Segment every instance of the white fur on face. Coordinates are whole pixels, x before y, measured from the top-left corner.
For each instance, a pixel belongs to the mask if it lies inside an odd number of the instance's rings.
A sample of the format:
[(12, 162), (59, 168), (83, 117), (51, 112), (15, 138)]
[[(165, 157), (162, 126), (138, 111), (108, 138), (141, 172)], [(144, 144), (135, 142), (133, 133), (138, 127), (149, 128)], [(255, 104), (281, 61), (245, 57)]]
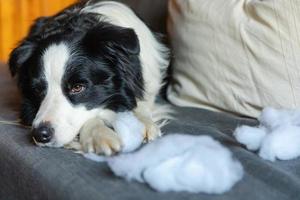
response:
[(43, 54), (42, 60), (44, 68), (44, 73), (46, 80), (48, 86), (46, 95), (33, 122), (33, 127), (38, 127), (39, 124), (43, 122), (49, 122), (54, 129), (54, 137), (50, 143), (46, 144), (48, 146), (59, 147), (72, 141), (78, 133), (82, 125), (90, 118), (96, 115), (96, 110), (87, 111), (84, 106), (76, 106), (72, 105), (70, 101), (68, 101), (62, 90), (62, 79), (64, 75), (67, 61), (70, 59), (70, 52), (68, 48), (64, 43), (50, 45)]

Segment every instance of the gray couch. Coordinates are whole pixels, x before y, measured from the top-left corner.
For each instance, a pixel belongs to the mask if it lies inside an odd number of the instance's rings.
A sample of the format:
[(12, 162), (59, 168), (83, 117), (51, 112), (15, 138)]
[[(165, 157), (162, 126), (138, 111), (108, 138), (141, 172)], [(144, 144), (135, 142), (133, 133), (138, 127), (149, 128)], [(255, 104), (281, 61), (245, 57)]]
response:
[[(45, 199), (58, 200), (63, 199), (112, 200), (121, 199), (136, 200), (145, 199), (149, 200), (156, 199), (173, 200), (177, 199), (184, 200), (200, 199), (207, 200), (224, 199), (233, 200), (237, 199), (250, 200), (271, 200), (275, 199), (286, 200), (293, 200), (300, 199), (300, 159), (272, 163), (261, 159), (254, 153), (248, 151), (234, 143), (232, 133), (237, 125), (246, 124), (254, 125), (257, 121), (242, 118), (222, 113), (218, 113), (200, 109), (173, 106), (176, 111), (175, 119), (162, 130), (167, 134), (177, 132), (199, 135), (205, 134), (213, 136), (227, 146), (242, 163), (245, 170), (245, 176), (232, 190), (222, 195), (191, 194), (183, 192), (179, 193), (172, 192), (164, 193), (155, 192), (145, 185), (134, 182), (129, 183), (122, 179), (113, 176), (106, 165), (88, 160), (68, 150), (62, 149), (39, 148), (33, 145), (29, 137), (28, 129), (11, 125), (0, 124), (0, 200), (24, 200)], [(19, 97), (14, 83), (11, 79), (6, 66), (0, 63), (0, 120), (13, 120), (18, 117)], [(165, 32), (166, 0), (128, 0), (127, 3), (134, 8), (139, 15), (156, 31)]]

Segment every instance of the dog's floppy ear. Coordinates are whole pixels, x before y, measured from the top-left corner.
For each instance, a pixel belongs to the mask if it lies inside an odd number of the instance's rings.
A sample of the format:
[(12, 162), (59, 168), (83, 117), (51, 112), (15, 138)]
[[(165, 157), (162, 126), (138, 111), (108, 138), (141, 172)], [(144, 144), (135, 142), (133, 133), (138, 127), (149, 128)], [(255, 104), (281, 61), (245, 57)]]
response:
[(44, 25), (47, 19), (46, 17), (41, 17), (40, 19), (39, 17), (31, 27), (28, 34), (27, 38), (20, 42), (19, 46), (14, 49), (10, 54), (9, 61), (9, 66), (12, 77), (16, 75), (19, 69), (26, 61), (31, 55), (35, 47), (36, 42), (35, 41), (39, 38), (36, 38), (38, 34), (42, 31)]
[(30, 56), (32, 53), (34, 48), (34, 44), (31, 42), (25, 40), (16, 48), (11, 52), (9, 59), (9, 68), (12, 76), (15, 76), (17, 73), (19, 69), (26, 61)]
[(89, 30), (83, 39), (83, 46), (90, 55), (97, 57), (104, 58), (113, 65), (119, 76), (116, 82), (122, 82), (122, 84), (118, 84), (118, 95), (110, 99), (110, 108), (116, 110), (131, 110), (135, 108), (137, 104), (136, 99), (142, 99), (144, 92), (144, 86), (141, 65), (139, 57), (140, 49), (140, 44), (138, 37), (133, 29), (110, 25), (104, 24), (106, 25), (99, 25)]
[(139, 54), (140, 53), (140, 49), (139, 42), (138, 38), (134, 30), (129, 28), (125, 28), (119, 30), (115, 37), (117, 42), (116, 44), (123, 50), (130, 54), (135, 55)]
[(122, 50), (122, 51), (132, 55), (136, 55), (140, 53), (140, 48), (138, 38), (134, 30), (130, 28), (126, 28), (115, 26), (106, 26), (100, 25), (98, 26), (93, 28), (88, 31), (84, 38), (84, 41), (88, 43), (89, 48), (94, 49), (98, 49), (100, 44), (101, 45), (107, 46), (113, 48), (117, 50)]

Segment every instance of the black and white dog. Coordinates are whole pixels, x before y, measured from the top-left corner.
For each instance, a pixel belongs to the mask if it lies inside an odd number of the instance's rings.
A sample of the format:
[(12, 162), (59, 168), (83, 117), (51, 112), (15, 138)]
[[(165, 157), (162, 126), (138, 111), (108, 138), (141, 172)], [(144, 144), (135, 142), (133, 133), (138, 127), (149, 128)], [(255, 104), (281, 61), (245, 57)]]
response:
[[(11, 54), (9, 63), (12, 76), (17, 75), (18, 85), (22, 94), (23, 100), (21, 114), (21, 118), (25, 124), (32, 125), (32, 135), (38, 145), (53, 147), (61, 147), (72, 142), (80, 131), (80, 142), (84, 151), (103, 153), (109, 155), (120, 150), (121, 146), (120, 140), (113, 130), (109, 128), (117, 113), (124, 111), (133, 111), (140, 121), (144, 123), (146, 128), (145, 136), (148, 140), (153, 139), (161, 133), (159, 127), (155, 122), (161, 119), (164, 114), (163, 109), (155, 104), (155, 98), (159, 91), (162, 83), (163, 75), (169, 63), (168, 56), (168, 49), (158, 41), (145, 24), (127, 7), (121, 3), (106, 1), (94, 1), (80, 2), (69, 7), (54, 16), (39, 18), (31, 28), (28, 35)], [(161, 113), (155, 120), (153, 112)]]

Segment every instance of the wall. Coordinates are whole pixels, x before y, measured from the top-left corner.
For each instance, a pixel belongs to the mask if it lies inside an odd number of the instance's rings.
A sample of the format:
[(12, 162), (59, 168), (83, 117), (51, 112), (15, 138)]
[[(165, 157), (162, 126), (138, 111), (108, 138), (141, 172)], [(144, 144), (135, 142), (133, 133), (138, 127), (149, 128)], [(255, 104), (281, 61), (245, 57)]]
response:
[(26, 34), (28, 30), (34, 19), (40, 16), (46, 16), (51, 15), (62, 9), (75, 1), (76, 0), (0, 0), (0, 61), (6, 62), (8, 58), (10, 52), (16, 45)]

